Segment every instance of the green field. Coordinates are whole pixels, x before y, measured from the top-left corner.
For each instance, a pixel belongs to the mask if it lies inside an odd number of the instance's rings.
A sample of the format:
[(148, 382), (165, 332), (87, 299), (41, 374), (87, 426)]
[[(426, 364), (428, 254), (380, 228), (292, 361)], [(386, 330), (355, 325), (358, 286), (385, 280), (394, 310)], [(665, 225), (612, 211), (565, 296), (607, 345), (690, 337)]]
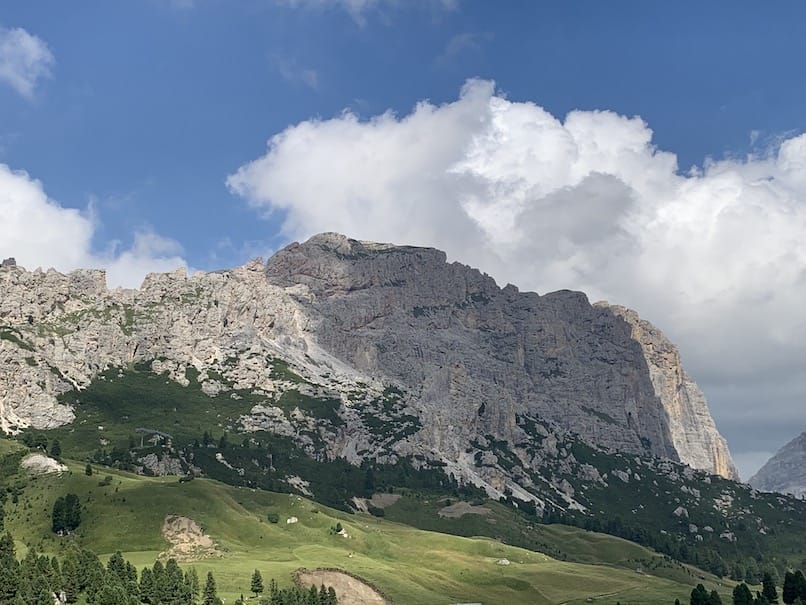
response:
[[(337, 567), (361, 576), (382, 590), (395, 604), (424, 604), (468, 602), (521, 604), (598, 602), (605, 603), (673, 603), (676, 597), (686, 602), (692, 585), (701, 579), (683, 574), (677, 581), (628, 568), (636, 559), (654, 556), (649, 551), (625, 541), (572, 528), (555, 526), (546, 529), (549, 535), (577, 559), (603, 563), (598, 565), (556, 560), (544, 554), (509, 546), (488, 538), (466, 538), (421, 530), (368, 515), (352, 515), (328, 508), (295, 495), (273, 493), (229, 486), (203, 478), (180, 484), (176, 478), (148, 478), (96, 467), (94, 476), (84, 475), (84, 463), (68, 463), (72, 471), (61, 476), (45, 476), (28, 479), (16, 503), (6, 502), (6, 527), (17, 538), (21, 553), (30, 546), (55, 555), (66, 547), (65, 541), (74, 541), (104, 556), (118, 550), (139, 567), (151, 564), (168, 545), (160, 533), (165, 514), (187, 516), (200, 524), (222, 552), (222, 556), (193, 563), (201, 576), (214, 569), (221, 595), (229, 600), (248, 592), (249, 579), (254, 568), (284, 584), (290, 584), (292, 572), (298, 568)], [(84, 508), (81, 526), (74, 536), (59, 538), (50, 532), (50, 515), (55, 498), (69, 492), (78, 494)], [(339, 521), (350, 537), (335, 536), (330, 530)], [(727, 597), (730, 587), (719, 588), (710, 576), (705, 582), (709, 589), (716, 587)], [(280, 516), (277, 525), (267, 521), (270, 511)], [(290, 516), (298, 517), (299, 523), (286, 524)], [(499, 559), (509, 559), (510, 565), (498, 565)], [(100, 485), (108, 475), (111, 479), (108, 485)]]

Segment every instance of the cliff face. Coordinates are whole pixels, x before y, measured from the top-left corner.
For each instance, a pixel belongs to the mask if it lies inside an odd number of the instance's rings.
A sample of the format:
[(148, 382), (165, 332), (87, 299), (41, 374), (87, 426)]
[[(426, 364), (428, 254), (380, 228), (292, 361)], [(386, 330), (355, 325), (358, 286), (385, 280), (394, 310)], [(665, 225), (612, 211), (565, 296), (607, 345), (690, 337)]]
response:
[[(106, 290), (102, 271), (29, 272), (14, 266), (0, 268), (0, 422), (7, 433), (26, 426), (47, 427), (69, 423), (74, 412), (56, 401), (57, 394), (86, 386), (102, 369), (145, 361), (178, 382), (188, 384), (187, 368), (195, 368), (203, 391), (214, 394), (229, 388), (251, 390), (267, 399), (242, 421), (243, 430), (266, 429), (290, 435), (295, 418), (281, 419), (271, 400), (292, 386), (272, 370), (280, 358), (303, 377), (307, 394), (341, 397), (344, 426), (325, 430), (327, 454), (359, 461), (362, 457), (418, 454), (447, 463), (458, 474), (475, 481), (487, 472), (467, 463), (468, 453), (491, 439), (510, 443), (526, 468), (540, 465), (533, 444), (550, 442), (548, 430), (570, 431), (599, 448), (661, 456), (731, 478), (737, 477), (724, 441), (716, 430), (701, 392), (682, 369), (677, 351), (659, 331), (624, 308), (590, 304), (582, 293), (563, 291), (540, 296), (509, 286), (500, 290), (491, 278), (463, 265), (451, 263), (437, 250), (358, 242), (336, 234), (324, 234), (278, 252), (265, 265), (259, 260), (229, 271), (188, 275), (181, 271), (148, 276), (140, 290)], [(416, 429), (395, 435), (394, 418), (373, 404), (390, 385), (401, 391), (400, 418), (416, 417)], [(386, 435), (371, 431), (368, 413), (390, 421)]]
[(806, 433), (802, 433), (778, 451), (747, 483), (759, 490), (769, 492), (778, 492), (793, 495), (799, 497), (806, 497)]
[(720, 435), (712, 418), (703, 393), (683, 368), (678, 350), (655, 326), (639, 318), (636, 312), (620, 306), (597, 303), (607, 308), (630, 325), (632, 338), (640, 344), (649, 371), (655, 394), (662, 404), (667, 415), (672, 443), (682, 462), (694, 468), (710, 469), (718, 474), (738, 481), (738, 473), (732, 461), (725, 439)]

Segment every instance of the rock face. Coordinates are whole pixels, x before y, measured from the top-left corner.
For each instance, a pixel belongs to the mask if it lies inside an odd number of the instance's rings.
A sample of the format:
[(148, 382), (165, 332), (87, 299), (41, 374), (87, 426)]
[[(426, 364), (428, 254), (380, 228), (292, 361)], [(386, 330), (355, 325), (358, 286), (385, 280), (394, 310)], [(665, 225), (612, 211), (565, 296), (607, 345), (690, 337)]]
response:
[(597, 303), (610, 309), (630, 325), (632, 338), (641, 345), (655, 393), (663, 405), (667, 413), (672, 442), (682, 462), (694, 468), (709, 469), (722, 476), (738, 480), (738, 472), (734, 466), (725, 440), (719, 433), (711, 416), (703, 393), (683, 368), (677, 348), (654, 326), (648, 322), (640, 319), (635, 311), (619, 306)]
[(484, 461), (496, 457), (484, 444), (507, 442), (525, 468), (540, 466), (533, 444), (551, 451), (554, 431), (574, 433), (598, 448), (664, 457), (731, 478), (737, 477), (724, 441), (715, 428), (701, 393), (682, 368), (677, 351), (658, 330), (623, 307), (590, 304), (583, 293), (562, 291), (541, 296), (509, 286), (501, 290), (490, 277), (459, 263), (447, 264), (445, 254), (437, 250), (360, 242), (335, 234), (323, 234), (281, 250), (266, 263), (256, 260), (234, 270), (188, 275), (183, 271), (148, 275), (140, 290), (107, 290), (102, 271), (29, 272), (14, 264), (0, 267), (0, 424), (6, 433), (30, 426), (46, 428), (71, 422), (74, 410), (56, 401), (60, 393), (86, 387), (102, 370), (145, 362), (184, 386), (196, 379), (207, 394), (247, 389), (265, 399), (242, 419), (241, 430), (268, 430), (293, 436), (322, 424), (297, 408), (290, 416), (275, 406), (280, 395), (292, 388), (306, 396), (340, 399), (339, 424), (322, 428), (325, 444), (304, 443), (311, 455), (342, 456), (353, 462), (414, 454), (442, 462), (461, 478), (518, 490), (529, 486), (484, 470)]
[(561, 291), (542, 296), (520, 292), (512, 285), (500, 290), (491, 278), (458, 263), (447, 264), (444, 253), (431, 249), (400, 247), (354, 241), (335, 234), (325, 234), (285, 248), (269, 260), (266, 271), (270, 281), (284, 287), (304, 284), (307, 296), (299, 302), (316, 322), (316, 339), (322, 347), (362, 372), (391, 378), (416, 390), (427, 442), (455, 457), (475, 435), (490, 433), (517, 444), (524, 436), (515, 418), (529, 413), (572, 431), (598, 446), (623, 451), (645, 452), (677, 460), (733, 479), (738, 477), (725, 442), (716, 429), (701, 391), (683, 370), (677, 350), (656, 328), (625, 308), (602, 305), (591, 306), (582, 292)]
[(752, 486), (760, 491), (785, 493), (800, 497), (806, 497), (806, 431), (787, 444), (772, 457), (748, 482)]

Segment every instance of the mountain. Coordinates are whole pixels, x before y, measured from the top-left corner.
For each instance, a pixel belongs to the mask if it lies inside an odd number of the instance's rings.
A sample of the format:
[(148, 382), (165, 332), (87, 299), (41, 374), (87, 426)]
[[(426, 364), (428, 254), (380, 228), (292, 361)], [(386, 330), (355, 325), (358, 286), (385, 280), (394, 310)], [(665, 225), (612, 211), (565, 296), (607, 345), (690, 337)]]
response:
[(806, 497), (806, 431), (781, 448), (749, 481), (750, 485), (759, 490), (767, 492), (776, 492), (793, 495), (797, 497)]
[[(421, 528), (471, 536), (488, 536), (531, 549), (546, 548), (533, 529), (541, 522), (570, 524), (623, 537), (718, 574), (758, 580), (759, 563), (769, 557), (780, 568), (799, 554), (806, 531), (806, 502), (776, 494), (763, 494), (739, 483), (724, 440), (717, 431), (702, 393), (684, 370), (677, 350), (660, 331), (629, 309), (604, 303), (590, 304), (583, 293), (563, 291), (540, 295), (508, 285), (500, 289), (490, 277), (459, 263), (449, 263), (439, 250), (355, 241), (338, 234), (322, 234), (284, 248), (267, 261), (255, 260), (235, 269), (187, 275), (185, 271), (148, 275), (139, 289), (107, 289), (103, 270), (27, 271), (8, 260), (0, 270), (0, 427), (32, 450), (58, 448), (64, 458), (151, 475), (193, 474), (242, 487), (295, 493), (345, 511), (366, 511)], [(471, 514), (460, 520), (444, 515), (444, 500), (453, 500), (462, 511), (490, 501), (508, 507), (512, 515), (506, 523)], [(391, 491), (400, 500), (382, 510), (372, 502), (375, 495)]]
[[(447, 464), (456, 476), (493, 490), (503, 490), (508, 478), (478, 471), (467, 445), (492, 438), (522, 447), (519, 456), (526, 465), (540, 464), (526, 452), (536, 437), (526, 428), (537, 421), (550, 430), (571, 431), (597, 448), (659, 456), (733, 479), (737, 476), (724, 440), (716, 430), (701, 392), (682, 368), (677, 350), (658, 330), (623, 307), (589, 303), (583, 293), (563, 291), (541, 296), (509, 286), (501, 290), (490, 277), (459, 263), (449, 263), (439, 250), (360, 242), (335, 234), (323, 234), (279, 251), (264, 265), (260, 260), (232, 270), (186, 276), (185, 271), (147, 276), (140, 290), (107, 290), (102, 270), (28, 272), (10, 263), (0, 271), (4, 295), (0, 305), (0, 335), (2, 339), (0, 422), (5, 433), (25, 427), (52, 428), (72, 421), (74, 409), (56, 400), (61, 393), (85, 388), (105, 369), (145, 362), (186, 386), (190, 369), (208, 396), (235, 387), (264, 397), (240, 422), (247, 431), (261, 429), (290, 434), (297, 421), (274, 404), (286, 391), (341, 400), (336, 413), (344, 425), (326, 427), (325, 447), (329, 458), (394, 460), (397, 456), (418, 455)], [(275, 358), (304, 378), (302, 385), (272, 378)], [(372, 430), (379, 417), (388, 422), (383, 431)], [(313, 450), (312, 438), (302, 444)]]

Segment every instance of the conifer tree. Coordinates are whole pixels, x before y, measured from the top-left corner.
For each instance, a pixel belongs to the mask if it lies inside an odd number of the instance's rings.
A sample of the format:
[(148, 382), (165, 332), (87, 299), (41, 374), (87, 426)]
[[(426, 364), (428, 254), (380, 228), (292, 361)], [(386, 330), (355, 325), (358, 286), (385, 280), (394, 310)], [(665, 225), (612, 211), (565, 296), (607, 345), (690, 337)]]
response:
[(15, 547), (13, 539), (8, 532), (0, 540), (0, 602), (5, 603), (11, 601), (17, 592), (19, 583), (19, 565), (15, 553)]
[(703, 584), (699, 584), (691, 591), (690, 601), (690, 605), (708, 605), (709, 595)]
[(801, 570), (795, 571), (795, 579), (797, 587), (798, 596), (802, 601), (806, 602), (806, 577)]
[(782, 589), (782, 593), (781, 595), (783, 603), (787, 605), (792, 605), (798, 597), (798, 589), (796, 576), (793, 572), (787, 571), (785, 574)]
[(255, 594), (256, 599), (264, 591), (264, 587), (262, 578), (261, 574), (259, 570), (255, 569), (251, 579), (251, 586), (250, 591)]
[(273, 577), (269, 583), (269, 601), (270, 605), (276, 605), (279, 603), (278, 598), (279, 590), (275, 579)]
[(191, 605), (195, 605), (198, 600), (200, 592), (200, 584), (198, 574), (194, 566), (189, 571), (185, 572), (185, 585), (186, 583), (189, 598), (189, 602)]
[(67, 603), (76, 603), (81, 584), (78, 559), (75, 553), (69, 553), (65, 558), (62, 567), (62, 588), (64, 592)]
[(206, 578), (206, 581), (203, 592), (203, 605), (217, 605), (221, 602), (217, 595), (217, 590), (216, 583), (212, 571), (209, 571)]
[(741, 583), (734, 588), (733, 593), (733, 605), (753, 605), (753, 596), (749, 588), (745, 583)]
[(778, 596), (775, 584), (771, 573), (768, 572), (764, 574), (762, 581), (762, 594), (770, 604), (778, 604)]
[(142, 601), (151, 605), (156, 605), (157, 599), (156, 599), (154, 582), (152, 570), (146, 567), (141, 571), (139, 590)]

